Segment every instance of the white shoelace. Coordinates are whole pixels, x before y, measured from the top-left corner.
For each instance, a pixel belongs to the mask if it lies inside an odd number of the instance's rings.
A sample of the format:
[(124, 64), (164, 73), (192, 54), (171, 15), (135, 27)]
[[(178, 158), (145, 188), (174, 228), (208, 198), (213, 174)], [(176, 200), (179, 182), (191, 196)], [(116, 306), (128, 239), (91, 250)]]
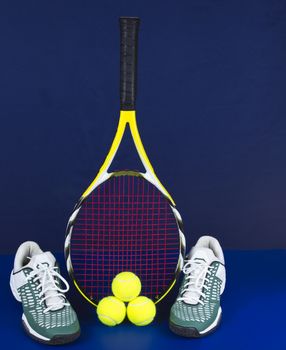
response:
[(183, 287), (181, 294), (181, 296), (177, 299), (185, 302), (189, 304), (195, 304), (199, 303), (203, 305), (205, 304), (201, 298), (203, 299), (207, 296), (203, 291), (203, 289), (208, 290), (209, 288), (205, 283), (210, 281), (206, 276), (207, 274), (213, 267), (207, 264), (204, 260), (198, 259), (192, 259), (187, 261), (183, 268), (183, 272), (186, 276), (186, 282)]
[[(62, 308), (62, 307), (70, 304), (66, 302), (65, 295), (62, 293), (66, 293), (69, 289), (69, 285), (67, 281), (56, 271), (58, 267), (51, 267), (44, 263), (40, 263), (38, 268), (31, 272), (27, 278), (27, 282), (28, 281), (33, 279), (34, 282), (38, 281), (40, 282), (36, 288), (41, 290), (39, 296), (41, 299), (40, 304), (46, 301), (50, 304), (45, 308), (44, 313), (46, 313), (51, 310), (56, 310)], [(61, 290), (59, 280), (63, 282), (65, 288)]]

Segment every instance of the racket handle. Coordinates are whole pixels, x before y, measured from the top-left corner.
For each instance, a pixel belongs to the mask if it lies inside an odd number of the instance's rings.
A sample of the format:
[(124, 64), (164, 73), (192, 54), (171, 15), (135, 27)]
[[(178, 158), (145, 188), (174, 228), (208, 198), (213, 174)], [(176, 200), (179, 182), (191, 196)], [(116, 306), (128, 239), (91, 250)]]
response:
[(135, 110), (136, 85), (137, 71), (137, 54), (138, 32), (140, 19), (136, 17), (120, 17), (120, 83), (120, 106), (121, 110)]

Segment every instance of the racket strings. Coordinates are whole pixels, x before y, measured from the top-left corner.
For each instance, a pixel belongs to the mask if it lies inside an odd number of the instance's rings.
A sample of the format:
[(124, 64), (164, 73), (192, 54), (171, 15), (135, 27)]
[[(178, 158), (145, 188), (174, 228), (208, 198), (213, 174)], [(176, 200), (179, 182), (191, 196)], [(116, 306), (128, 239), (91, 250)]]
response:
[(110, 285), (112, 280), (116, 274), (122, 271), (131, 271), (137, 274), (142, 282), (142, 293), (153, 298), (160, 295), (168, 287), (174, 276), (178, 259), (179, 241), (177, 223), (172, 210), (167, 200), (156, 187), (141, 177), (133, 176), (114, 176), (94, 190), (84, 202), (78, 214), (72, 231), (71, 248), (71, 255), (75, 278), (84, 292), (89, 298), (97, 301), (111, 292)]

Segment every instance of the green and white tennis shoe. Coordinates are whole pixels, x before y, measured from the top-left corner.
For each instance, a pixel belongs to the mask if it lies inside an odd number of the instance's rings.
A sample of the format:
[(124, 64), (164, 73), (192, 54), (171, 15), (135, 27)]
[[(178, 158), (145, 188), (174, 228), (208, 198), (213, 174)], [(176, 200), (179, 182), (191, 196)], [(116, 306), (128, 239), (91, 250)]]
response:
[(22, 321), (25, 329), (31, 337), (43, 343), (54, 344), (61, 344), (68, 343), (76, 339), (80, 334), (80, 328), (77, 316), (64, 294), (70, 288), (67, 282), (61, 275), (55, 257), (49, 252), (43, 252), (35, 242), (24, 242), (18, 249), (15, 257), (13, 270), (10, 277), (10, 284), (13, 295), (20, 302), (22, 302), (23, 310)]
[(224, 290), (226, 279), (225, 264), (223, 252), (219, 243), (215, 238), (208, 236), (204, 236), (199, 239), (197, 243), (190, 251), (183, 269), (184, 277), (176, 300), (171, 309), (169, 323), (170, 329), (176, 334), (187, 337), (201, 337), (206, 335), (215, 330), (220, 323), (222, 311), (220, 304), (220, 297)]

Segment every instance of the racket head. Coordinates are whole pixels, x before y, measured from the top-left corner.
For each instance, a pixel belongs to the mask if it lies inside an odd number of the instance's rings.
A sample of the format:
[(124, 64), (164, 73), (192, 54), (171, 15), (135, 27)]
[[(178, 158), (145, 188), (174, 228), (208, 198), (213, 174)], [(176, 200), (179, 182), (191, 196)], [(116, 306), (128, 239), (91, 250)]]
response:
[(132, 171), (122, 171), (109, 174), (108, 178), (97, 186), (87, 197), (81, 199), (75, 208), (67, 227), (65, 252), (68, 271), (75, 285), (82, 295), (95, 306), (104, 297), (111, 294), (111, 284), (114, 277), (122, 271), (132, 271), (140, 278), (142, 285), (141, 293), (156, 302), (160, 301), (168, 292), (174, 284), (182, 266), (184, 254), (184, 246), (181, 217), (168, 198), (152, 183), (145, 178), (144, 174)]

